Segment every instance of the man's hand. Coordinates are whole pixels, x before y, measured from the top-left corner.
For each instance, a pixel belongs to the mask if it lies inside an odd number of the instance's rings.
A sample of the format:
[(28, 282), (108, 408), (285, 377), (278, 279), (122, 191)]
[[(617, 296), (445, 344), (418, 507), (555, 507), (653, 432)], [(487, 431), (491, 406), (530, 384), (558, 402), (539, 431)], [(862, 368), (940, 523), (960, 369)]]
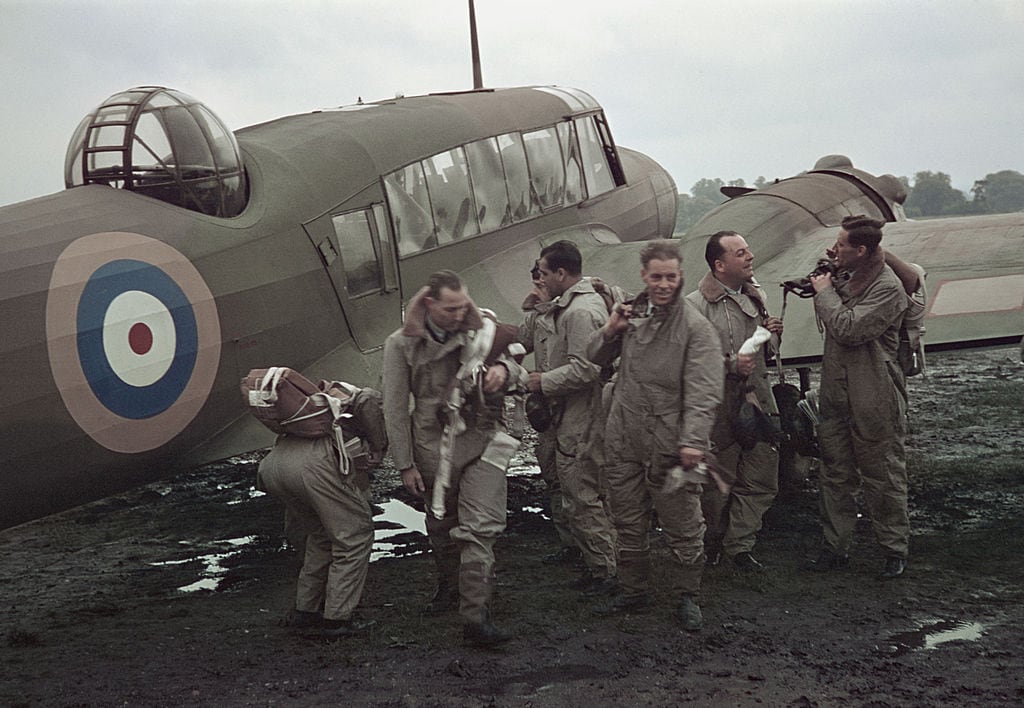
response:
[(681, 446), (679, 449), (679, 456), (680, 464), (684, 470), (692, 469), (698, 465), (704, 460), (704, 452), (688, 446)]
[(417, 496), (422, 497), (425, 491), (425, 486), (421, 475), (416, 467), (412, 466), (401, 471), (401, 475), (403, 486), (411, 493)]
[(770, 332), (775, 335), (781, 336), (783, 332), (783, 321), (777, 317), (769, 316), (764, 319), (763, 326)]
[(605, 340), (609, 341), (628, 328), (628, 321), (633, 309), (632, 305), (620, 303), (615, 306), (608, 320), (602, 329), (602, 333)]
[(750, 375), (754, 372), (756, 361), (756, 354), (748, 354), (738, 353), (736, 359), (736, 367), (738, 375), (746, 377)]
[(832, 274), (827, 272), (819, 275), (814, 275), (810, 277), (810, 281), (816, 293), (819, 293), (825, 290), (833, 287)]
[(485, 393), (490, 394), (503, 390), (508, 379), (509, 373), (508, 369), (501, 361), (487, 368), (484, 376), (483, 389)]
[(533, 393), (538, 393), (542, 392), (541, 377), (541, 372), (530, 372), (528, 377), (527, 390)]

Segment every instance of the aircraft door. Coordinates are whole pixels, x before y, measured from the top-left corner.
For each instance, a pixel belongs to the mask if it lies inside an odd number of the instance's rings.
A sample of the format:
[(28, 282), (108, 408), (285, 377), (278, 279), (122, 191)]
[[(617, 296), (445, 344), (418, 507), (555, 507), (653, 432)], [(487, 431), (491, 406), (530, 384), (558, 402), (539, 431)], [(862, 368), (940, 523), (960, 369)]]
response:
[(330, 212), (304, 226), (322, 258), (344, 312), (352, 336), (359, 349), (365, 352), (380, 348), (385, 338), (401, 325), (401, 295), (398, 278), (397, 259), (387, 231), (387, 221), (383, 203), (361, 208)]

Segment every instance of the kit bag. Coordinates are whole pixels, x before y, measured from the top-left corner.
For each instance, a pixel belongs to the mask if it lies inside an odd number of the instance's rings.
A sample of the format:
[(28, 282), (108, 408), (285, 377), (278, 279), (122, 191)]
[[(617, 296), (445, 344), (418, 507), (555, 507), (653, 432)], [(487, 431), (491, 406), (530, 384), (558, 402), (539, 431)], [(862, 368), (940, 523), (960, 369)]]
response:
[(275, 433), (310, 438), (315, 438), (332, 435), (335, 421), (342, 414), (342, 403), (339, 399), (329, 395), (317, 385), (296, 371), (287, 367), (272, 367), (264, 369), (253, 369), (242, 379), (241, 386), (242, 395), (253, 415)]

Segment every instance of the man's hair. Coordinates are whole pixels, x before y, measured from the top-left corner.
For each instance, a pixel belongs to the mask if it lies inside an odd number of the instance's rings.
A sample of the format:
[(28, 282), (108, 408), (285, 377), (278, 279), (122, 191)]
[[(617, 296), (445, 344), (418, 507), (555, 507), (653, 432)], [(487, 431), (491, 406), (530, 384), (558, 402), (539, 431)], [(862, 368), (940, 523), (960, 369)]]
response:
[(428, 296), (434, 299), (440, 298), (440, 292), (442, 288), (447, 288), (453, 291), (458, 291), (462, 289), (462, 283), (458, 275), (454, 272), (450, 270), (442, 270), (434, 273), (429, 276), (427, 284), (428, 290)]
[(640, 252), (640, 258), (642, 265), (646, 270), (651, 260), (661, 260), (665, 261), (676, 259), (681, 266), (683, 261), (677, 241), (669, 239), (654, 240), (647, 243)]
[(842, 218), (842, 229), (847, 232), (849, 243), (853, 246), (865, 246), (869, 254), (874, 254), (882, 238), (882, 228), (886, 222), (876, 220), (864, 215), (855, 215)]
[(582, 271), (582, 257), (579, 250), (575, 244), (566, 240), (560, 240), (543, 248), (539, 257), (545, 259), (549, 270), (553, 272), (562, 267), (570, 276), (579, 276)]
[(725, 248), (721, 244), (721, 239), (726, 237), (739, 236), (740, 234), (734, 231), (728, 230), (722, 230), (710, 236), (706, 244), (705, 253), (705, 259), (711, 271), (716, 270), (714, 265), (717, 260), (721, 259), (725, 252)]

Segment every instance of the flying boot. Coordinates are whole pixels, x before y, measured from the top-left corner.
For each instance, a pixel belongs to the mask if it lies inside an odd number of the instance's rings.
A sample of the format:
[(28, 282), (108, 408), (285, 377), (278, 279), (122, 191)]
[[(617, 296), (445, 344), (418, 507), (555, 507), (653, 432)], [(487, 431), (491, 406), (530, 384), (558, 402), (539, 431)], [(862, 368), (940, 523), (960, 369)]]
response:
[(459, 574), (459, 587), (460, 595), (459, 612), (464, 621), (463, 630), (464, 641), (468, 644), (483, 647), (493, 647), (512, 639), (513, 635), (495, 626), (490, 620), (488, 604), (493, 592), (494, 580), (493, 573), (481, 561), (461, 564)]

